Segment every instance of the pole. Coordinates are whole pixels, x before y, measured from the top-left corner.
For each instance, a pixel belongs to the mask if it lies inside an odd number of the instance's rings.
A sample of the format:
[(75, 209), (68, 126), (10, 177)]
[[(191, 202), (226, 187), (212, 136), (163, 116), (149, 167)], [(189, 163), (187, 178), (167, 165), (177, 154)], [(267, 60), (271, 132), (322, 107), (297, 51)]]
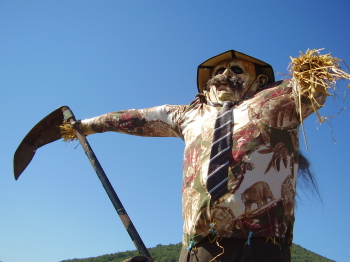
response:
[(128, 215), (121, 202), (104, 171), (92, 149), (89, 144), (86, 138), (81, 131), (73, 113), (68, 106), (63, 106), (62, 110), (64, 117), (69, 121), (76, 133), (77, 137), (85, 152), (90, 162), (102, 184), (111, 201), (121, 220), (139, 253), (149, 259), (149, 262), (154, 262), (137, 231)]

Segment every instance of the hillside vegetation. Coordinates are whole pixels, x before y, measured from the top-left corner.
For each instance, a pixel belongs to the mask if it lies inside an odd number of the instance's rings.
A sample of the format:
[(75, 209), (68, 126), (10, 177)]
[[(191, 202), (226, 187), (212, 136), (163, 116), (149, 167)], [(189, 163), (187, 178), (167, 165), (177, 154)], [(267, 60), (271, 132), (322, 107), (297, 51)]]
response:
[[(181, 248), (181, 243), (177, 244), (163, 245), (158, 245), (154, 248), (150, 248), (149, 251), (155, 262), (177, 262)], [(98, 257), (75, 259), (64, 260), (60, 262), (121, 262), (126, 259), (138, 255), (138, 251), (126, 251), (117, 253), (99, 256)], [(334, 262), (334, 260), (331, 260), (303, 248), (297, 244), (293, 244), (292, 253), (292, 262)]]

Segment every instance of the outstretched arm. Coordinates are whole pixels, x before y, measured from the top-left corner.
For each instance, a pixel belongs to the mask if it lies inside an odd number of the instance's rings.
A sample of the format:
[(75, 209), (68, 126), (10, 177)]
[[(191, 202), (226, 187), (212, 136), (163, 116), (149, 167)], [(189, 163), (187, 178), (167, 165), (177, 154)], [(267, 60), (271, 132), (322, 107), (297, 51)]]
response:
[[(165, 105), (146, 109), (135, 109), (113, 112), (81, 121), (80, 127), (84, 134), (87, 135), (111, 131), (132, 135), (154, 137), (182, 137), (177, 124), (177, 123), (185, 107), (183, 106), (176, 106)], [(75, 140), (75, 135), (68, 123), (61, 126), (61, 133), (64, 140)]]

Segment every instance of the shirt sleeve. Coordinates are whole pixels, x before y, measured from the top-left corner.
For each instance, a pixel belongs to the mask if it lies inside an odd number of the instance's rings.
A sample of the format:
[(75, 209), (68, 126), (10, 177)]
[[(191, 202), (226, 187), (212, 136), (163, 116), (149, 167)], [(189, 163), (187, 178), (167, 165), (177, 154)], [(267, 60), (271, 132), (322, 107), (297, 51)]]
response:
[(113, 112), (81, 121), (81, 127), (85, 135), (105, 132), (110, 131), (133, 135), (149, 137), (182, 137), (182, 136), (178, 127), (178, 122), (184, 110), (185, 106), (180, 106), (165, 105), (144, 109), (133, 109)]
[(315, 93), (312, 99), (317, 102), (317, 108), (313, 107), (309, 97), (301, 96), (300, 99), (295, 95), (293, 83), (292, 81), (284, 80), (285, 81), (280, 81), (273, 84), (266, 89), (260, 92), (252, 99), (251, 106), (252, 114), (259, 115), (259, 119), (269, 127), (286, 129), (284, 128), (293, 128), (301, 123), (301, 121), (305, 119), (317, 109), (323, 105), (326, 99), (326, 95), (319, 93)]

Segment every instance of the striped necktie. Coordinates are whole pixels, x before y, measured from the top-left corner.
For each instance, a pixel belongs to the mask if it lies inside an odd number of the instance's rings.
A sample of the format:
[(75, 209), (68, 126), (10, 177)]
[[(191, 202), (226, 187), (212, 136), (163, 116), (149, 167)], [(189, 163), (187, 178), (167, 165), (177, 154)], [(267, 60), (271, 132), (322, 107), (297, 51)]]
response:
[(235, 102), (229, 102), (225, 102), (223, 107), (219, 113), (218, 113), (213, 134), (212, 146), (211, 151), (209, 163), (207, 182), (206, 183), (207, 189), (211, 196), (212, 202), (217, 200), (224, 195), (227, 191), (228, 173), (229, 161), (232, 149), (232, 134), (233, 112), (232, 108)]

